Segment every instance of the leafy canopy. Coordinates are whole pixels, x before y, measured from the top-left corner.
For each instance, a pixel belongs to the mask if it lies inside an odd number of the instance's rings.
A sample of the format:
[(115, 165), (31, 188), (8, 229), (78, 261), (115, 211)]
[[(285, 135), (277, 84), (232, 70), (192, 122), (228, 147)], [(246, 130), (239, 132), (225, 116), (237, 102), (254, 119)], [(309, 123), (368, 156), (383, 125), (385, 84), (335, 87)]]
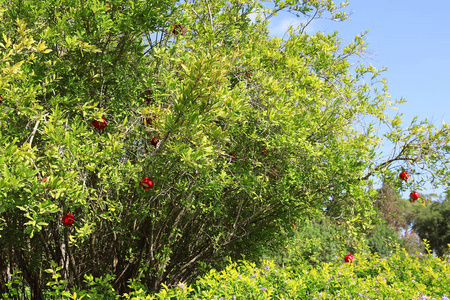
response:
[[(306, 217), (325, 211), (350, 229), (350, 238), (356, 241), (358, 230), (370, 226), (374, 212), (367, 187), (374, 175), (394, 179), (399, 162), (430, 171), (438, 183), (448, 178), (448, 125), (438, 129), (425, 123), (415, 123), (404, 129), (400, 117), (390, 118), (387, 109), (396, 103), (389, 96), (386, 83), (380, 76), (381, 70), (361, 64), (353, 65), (350, 58), (363, 56), (366, 46), (363, 33), (344, 46), (337, 33), (308, 35), (303, 28), (290, 28), (286, 39), (271, 37), (268, 30), (269, 17), (281, 11), (290, 11), (294, 14), (343, 20), (347, 15), (331, 1), (273, 1), (270, 10), (257, 1), (243, 0), (224, 1), (116, 0), (106, 1), (46, 0), (19, 1), (0, 1), (2, 40), (0, 46), (0, 94), (3, 100), (0, 106), (0, 204), (2, 257), (23, 274), (35, 299), (41, 299), (48, 280), (40, 270), (49, 268), (50, 262), (56, 262), (69, 286), (83, 286), (82, 276), (110, 274), (114, 277), (114, 287), (122, 293), (127, 291), (127, 281), (137, 278), (151, 289), (193, 278), (199, 270), (198, 264), (220, 264), (225, 253), (235, 258), (253, 251)], [(395, 143), (394, 155), (387, 160), (380, 160), (376, 154), (384, 138)], [(66, 212), (74, 215), (74, 226), (64, 226), (61, 221)], [(146, 191), (139, 184), (145, 176), (152, 180), (153, 188)], [(387, 124), (391, 130), (383, 137), (377, 132), (378, 124)], [(107, 123), (104, 129), (95, 128), (92, 121)], [(6, 264), (2, 264), (0, 272), (6, 273)]]

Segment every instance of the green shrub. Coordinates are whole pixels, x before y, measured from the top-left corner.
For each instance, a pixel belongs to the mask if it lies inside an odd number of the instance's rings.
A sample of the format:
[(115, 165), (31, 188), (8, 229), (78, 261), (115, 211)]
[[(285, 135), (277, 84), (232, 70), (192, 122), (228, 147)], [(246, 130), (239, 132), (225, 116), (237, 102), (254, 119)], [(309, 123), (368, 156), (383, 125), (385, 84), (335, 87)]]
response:
[(396, 245), (404, 243), (398, 236), (395, 231), (395, 229), (387, 224), (383, 223), (375, 224), (375, 225), (368, 236), (367, 241), (367, 246), (369, 250), (373, 253), (378, 253), (379, 257), (384, 257), (390, 255), (396, 249)]
[(200, 299), (243, 299), (335, 299), (363, 298), (408, 299), (426, 299), (421, 296), (434, 297), (441, 297), (447, 292), (450, 285), (450, 264), (429, 254), (421, 256), (412, 256), (405, 252), (401, 252), (386, 258), (357, 256), (354, 264), (343, 263), (335, 264), (326, 263), (314, 268), (306, 264), (302, 266), (281, 268), (275, 268), (274, 262), (267, 262), (259, 268), (248, 262), (231, 263), (226, 269), (221, 272), (213, 270), (195, 283), (193, 293), (187, 298)]
[(331, 222), (329, 218), (321, 217), (322, 218), (311, 220), (306, 220), (301, 228), (291, 233), (285, 235), (280, 247), (267, 248), (263, 257), (269, 260), (274, 260), (277, 265), (282, 266), (286, 264), (293, 266), (297, 265), (307, 263), (313, 266), (319, 265), (322, 263), (334, 263), (341, 260), (347, 253), (358, 252), (365, 252), (377, 253), (381, 258), (390, 255), (398, 249), (398, 245), (403, 246), (402, 240), (400, 240), (394, 229), (383, 222), (375, 225), (363, 239), (362, 233), (357, 240), (349, 238), (345, 228)]
[[(266, 10), (260, 0), (175, 1), (171, 0), (23, 0), (0, 2), (0, 68), (0, 214), (0, 293), (22, 293), (22, 299), (44, 299), (76, 297), (103, 299), (117, 298), (117, 294), (138, 299), (147, 293), (143, 286), (153, 291), (198, 277), (199, 265), (222, 266), (225, 257), (240, 258), (242, 254), (253, 255), (291, 228), (291, 219), (305, 219), (323, 211), (346, 224), (352, 240), (357, 241), (357, 232), (370, 226), (375, 216), (372, 200), (374, 192), (367, 188), (375, 176), (393, 179), (397, 162), (428, 169), (435, 183), (444, 183), (450, 175), (450, 167), (440, 162), (449, 160), (450, 125), (443, 125), (442, 129), (414, 120), (409, 127), (402, 128), (400, 115), (390, 119), (388, 109), (404, 101), (391, 99), (380, 69), (352, 62), (365, 54), (366, 43), (363, 33), (347, 44), (336, 33), (308, 35), (303, 28), (291, 28), (283, 40), (269, 35), (269, 17), (283, 11), (344, 21), (346, 1), (339, 5), (332, 0), (296, 1), (271, 1), (272, 10)], [(254, 298), (280, 290), (280, 294), (306, 295), (327, 286), (311, 285), (295, 277), (276, 286), (268, 276), (267, 288), (262, 281), (246, 289)], [(188, 287), (163, 290), (154, 297), (193, 297), (207, 291), (200, 282), (191, 293)], [(385, 161), (375, 155), (385, 141), (400, 146), (398, 158)], [(8, 287), (3, 283), (12, 268), (19, 282)], [(379, 136), (379, 125), (387, 125), (391, 131), (384, 136)], [(249, 285), (255, 280), (243, 275)]]
[[(441, 299), (445, 294), (449, 294), (450, 280), (450, 257), (442, 258), (433, 256), (430, 251), (426, 254), (410, 255), (404, 250), (383, 258), (366, 253), (356, 254), (354, 263), (323, 263), (316, 266), (309, 265), (306, 261), (302, 264), (280, 268), (272, 261), (264, 261), (259, 267), (254, 263), (243, 260), (236, 262), (231, 262), (222, 270), (212, 270), (192, 284), (182, 282), (170, 287), (163, 285), (163, 289), (156, 293), (151, 293), (137, 280), (129, 281), (129, 287), (132, 291), (122, 296), (126, 299), (140, 300), (145, 299), (325, 299), (431, 299)], [(71, 299), (119, 299), (118, 293), (111, 288), (112, 276), (95, 279), (86, 275), (85, 280), (89, 288), (85, 290), (67, 291), (62, 291), (60, 295), (71, 295)], [(49, 299), (63, 299), (54, 293)], [(10, 299), (7, 295), (3, 295), (4, 299)]]
[(301, 228), (284, 238), (282, 246), (283, 252), (279, 248), (271, 251), (266, 255), (266, 258), (274, 260), (278, 266), (283, 266), (286, 264), (293, 266), (302, 265), (306, 262), (314, 266), (323, 263), (333, 262), (347, 250), (347, 246), (338, 237), (342, 237), (345, 235), (341, 229), (326, 218), (322, 218), (317, 220), (306, 220)]
[(212, 271), (196, 283), (196, 293), (191, 294), (191, 298), (200, 299), (229, 299), (235, 297), (239, 299), (319, 299), (340, 298), (347, 299), (351, 297), (380, 298), (417, 299), (423, 295), (430, 297), (440, 297), (447, 292), (450, 285), (450, 271), (449, 264), (429, 254), (422, 256), (412, 256), (405, 252), (396, 254), (389, 258), (365, 257), (356, 255), (355, 264), (342, 263), (338, 264), (323, 264), (319, 267), (315, 268), (305, 265), (292, 268), (276, 269), (273, 263), (267, 263), (259, 269), (247, 262), (234, 263), (222, 272)]

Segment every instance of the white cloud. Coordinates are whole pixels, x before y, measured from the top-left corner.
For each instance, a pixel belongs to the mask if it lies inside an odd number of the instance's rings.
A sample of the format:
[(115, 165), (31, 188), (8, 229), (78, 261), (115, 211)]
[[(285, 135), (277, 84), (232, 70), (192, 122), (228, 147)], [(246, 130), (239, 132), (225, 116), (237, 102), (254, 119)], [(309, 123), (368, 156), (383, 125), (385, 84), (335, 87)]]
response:
[[(307, 19), (302, 19), (288, 15), (279, 15), (274, 17), (270, 20), (269, 29), (271, 35), (279, 37), (287, 37), (287, 33), (290, 26), (291, 26), (295, 29), (301, 25), (301, 23), (307, 23)], [(306, 33), (310, 34), (314, 34), (316, 30), (310, 23), (306, 28)]]

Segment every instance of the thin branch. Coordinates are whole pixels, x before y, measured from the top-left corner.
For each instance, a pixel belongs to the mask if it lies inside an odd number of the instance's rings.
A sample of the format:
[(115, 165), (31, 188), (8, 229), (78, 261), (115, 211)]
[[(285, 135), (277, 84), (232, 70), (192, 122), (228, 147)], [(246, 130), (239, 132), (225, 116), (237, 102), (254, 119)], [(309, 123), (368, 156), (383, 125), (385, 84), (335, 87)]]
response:
[(210, 19), (211, 26), (213, 27), (213, 18), (211, 12), (210, 6), (208, 0), (205, 0), (207, 5)]
[(32, 147), (32, 143), (37, 130), (40, 123), (40, 120), (38, 120), (35, 125), (33, 130), (30, 136), (30, 150)]

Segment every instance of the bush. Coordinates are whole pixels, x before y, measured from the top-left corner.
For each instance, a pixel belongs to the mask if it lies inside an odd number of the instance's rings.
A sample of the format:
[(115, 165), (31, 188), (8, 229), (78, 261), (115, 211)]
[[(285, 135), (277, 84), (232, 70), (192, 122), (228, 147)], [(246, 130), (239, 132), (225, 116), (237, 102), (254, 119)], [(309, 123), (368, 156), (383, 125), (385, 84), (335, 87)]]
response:
[[(344, 45), (336, 33), (308, 35), (304, 29), (290, 29), (285, 39), (272, 38), (268, 30), (269, 16), (285, 10), (303, 16), (318, 11), (315, 15), (344, 21), (346, 15), (334, 1), (272, 1), (272, 9), (267, 11), (259, 0), (176, 1), (170, 0), (124, 0), (86, 1), (23, 0), (19, 1), (0, 1), (0, 167), (0, 280), (0, 293), (21, 292), (36, 300), (67, 295), (59, 293), (77, 288), (90, 291), (85, 297), (116, 297), (116, 289), (122, 295), (140, 292), (139, 283), (156, 292), (163, 286), (197, 278), (200, 263), (209, 266), (220, 263), (227, 256), (237, 259), (242, 252), (252, 254), (290, 228), (289, 219), (304, 219), (324, 210), (354, 229), (351, 239), (356, 240), (357, 228), (369, 227), (374, 216), (369, 186), (373, 176), (390, 177), (389, 165), (395, 161), (430, 166), (434, 182), (442, 182), (450, 173), (450, 168), (440, 163), (448, 160), (449, 125), (438, 129), (421, 122), (402, 129), (400, 116), (389, 118), (387, 109), (399, 102), (391, 100), (380, 70), (363, 64), (353, 65), (351, 60), (364, 55), (366, 45), (363, 34)], [(377, 132), (382, 123), (392, 129), (384, 138), (398, 144), (401, 156), (384, 162), (374, 156), (383, 139)], [(10, 268), (18, 277), (19, 283), (6, 286)], [(128, 285), (133, 282), (137, 288), (130, 291)]]
[(359, 239), (355, 240), (348, 237), (345, 227), (335, 224), (325, 217), (312, 220), (306, 220), (300, 228), (291, 233), (284, 235), (280, 246), (276, 244), (279, 247), (268, 247), (262, 256), (269, 260), (273, 260), (278, 265), (283, 267), (285, 263), (291, 266), (301, 265), (307, 263), (313, 266), (317, 266), (324, 263), (334, 263), (343, 259), (341, 257), (349, 253), (366, 251), (367, 252), (376, 253), (381, 257), (389, 256), (399, 248), (399, 245), (403, 247), (403, 240), (400, 239), (393, 228), (381, 221), (373, 226), (366, 236), (360, 235)]
[[(323, 263), (314, 267), (305, 263), (278, 269), (273, 261), (265, 261), (257, 267), (255, 263), (243, 260), (236, 262), (229, 261), (228, 265), (221, 271), (213, 269), (192, 284), (182, 282), (170, 287), (163, 285), (163, 289), (157, 293), (151, 293), (136, 280), (128, 282), (131, 292), (124, 295), (124, 299), (289, 299), (352, 299), (427, 299), (444, 297), (445, 293), (449, 294), (450, 278), (450, 255), (444, 259), (433, 256), (430, 252), (426, 254), (410, 255), (404, 250), (387, 257), (383, 258), (365, 253), (355, 255), (354, 263)], [(71, 299), (118, 299), (119, 295), (111, 286), (113, 278), (108, 276), (95, 279), (86, 275), (85, 281), (90, 288), (68, 292), (60, 292), (63, 296), (71, 295)], [(55, 292), (49, 299), (60, 299)], [(10, 299), (7, 295), (3, 295), (4, 299)]]
[(371, 253), (377, 253), (381, 257), (385, 257), (391, 254), (396, 250), (396, 246), (403, 243), (403, 242), (396, 233), (394, 228), (388, 225), (389, 224), (380, 223), (376, 224), (369, 234), (367, 240), (367, 246)]
[(337, 258), (347, 251), (347, 245), (340, 239), (345, 235), (343, 230), (326, 218), (322, 218), (317, 220), (305, 220), (302, 227), (287, 235), (284, 239), (281, 247), (272, 251), (266, 253), (265, 257), (270, 260), (274, 260), (277, 265), (282, 266), (286, 264), (292, 266), (303, 265), (305, 262), (313, 266), (319, 265), (322, 263), (334, 262)]
[(183, 299), (311, 299), (361, 298), (370, 299), (380, 298), (389, 299), (429, 299), (425, 297), (440, 297), (449, 292), (450, 280), (450, 261), (445, 261), (430, 254), (413, 256), (404, 251), (385, 258), (367, 255), (355, 255), (354, 264), (341, 262), (335, 264), (325, 263), (315, 267), (305, 264), (294, 267), (277, 268), (273, 262), (266, 262), (259, 267), (246, 261), (232, 262), (222, 271), (212, 270), (190, 287), (186, 284), (183, 290), (179, 287), (167, 289), (154, 296), (163, 300), (166, 295)]

